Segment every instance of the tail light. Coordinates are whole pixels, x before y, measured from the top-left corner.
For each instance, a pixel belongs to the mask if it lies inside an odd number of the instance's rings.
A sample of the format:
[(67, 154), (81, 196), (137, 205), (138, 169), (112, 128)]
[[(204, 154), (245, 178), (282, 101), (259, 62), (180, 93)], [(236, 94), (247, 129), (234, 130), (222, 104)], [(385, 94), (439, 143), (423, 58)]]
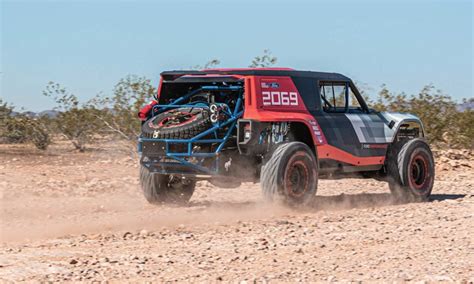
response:
[(251, 125), (252, 124), (249, 123), (245, 124), (244, 129), (244, 139), (247, 140), (251, 138)]

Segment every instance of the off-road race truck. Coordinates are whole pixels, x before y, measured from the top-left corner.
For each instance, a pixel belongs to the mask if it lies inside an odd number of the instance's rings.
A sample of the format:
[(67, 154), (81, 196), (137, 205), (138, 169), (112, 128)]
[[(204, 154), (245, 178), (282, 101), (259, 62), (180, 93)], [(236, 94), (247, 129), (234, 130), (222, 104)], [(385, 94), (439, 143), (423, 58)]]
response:
[(316, 193), (319, 178), (361, 177), (387, 181), (391, 192), (398, 198), (423, 201), (429, 198), (434, 182), (434, 160), (429, 146), (424, 139), (425, 134), (422, 123), (416, 116), (409, 114), (378, 112), (369, 108), (351, 79), (341, 74), (295, 70), (288, 68), (247, 68), (243, 69), (210, 69), (199, 71), (168, 71), (162, 73), (157, 95), (154, 100), (138, 113), (142, 123), (142, 131), (138, 145), (141, 166), (140, 175), (141, 185), (146, 199), (152, 203), (184, 203), (190, 200), (198, 180), (207, 180), (220, 187), (236, 187), (245, 181), (260, 182), (264, 198), (271, 201), (278, 200), (290, 205), (304, 204), (312, 199)]

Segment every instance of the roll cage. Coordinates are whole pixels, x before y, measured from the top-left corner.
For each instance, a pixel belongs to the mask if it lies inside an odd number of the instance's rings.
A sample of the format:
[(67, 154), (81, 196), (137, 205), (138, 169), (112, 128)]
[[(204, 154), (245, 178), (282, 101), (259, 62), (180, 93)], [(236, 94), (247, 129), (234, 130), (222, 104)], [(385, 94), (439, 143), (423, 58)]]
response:
[[(204, 85), (166, 104), (158, 104), (153, 107), (151, 116), (153, 117), (168, 110), (175, 108), (199, 108), (208, 110), (212, 113), (215, 110), (219, 110), (226, 119), (214, 121), (210, 128), (189, 139), (162, 139), (142, 137), (139, 138), (138, 151), (144, 154), (141, 159), (141, 163), (152, 172), (171, 174), (175, 171), (180, 174), (186, 173), (193, 174), (202, 174), (219, 175), (220, 154), (236, 126), (237, 120), (243, 116), (243, 96), (244, 90), (243, 86), (233, 85), (228, 86)], [(208, 105), (201, 103), (185, 103), (192, 97), (203, 92), (215, 92), (220, 93), (233, 92), (236, 96), (236, 100), (232, 108), (228, 102), (216, 103)], [(159, 146), (163, 151), (155, 152), (147, 152), (146, 148), (146, 144), (151, 144)], [(213, 147), (203, 147), (211, 149), (211, 151), (196, 151), (196, 146), (201, 146), (206, 145)], [(209, 158), (215, 159), (207, 166), (202, 165), (210, 159)], [(184, 147), (173, 147), (177, 145), (184, 145)]]

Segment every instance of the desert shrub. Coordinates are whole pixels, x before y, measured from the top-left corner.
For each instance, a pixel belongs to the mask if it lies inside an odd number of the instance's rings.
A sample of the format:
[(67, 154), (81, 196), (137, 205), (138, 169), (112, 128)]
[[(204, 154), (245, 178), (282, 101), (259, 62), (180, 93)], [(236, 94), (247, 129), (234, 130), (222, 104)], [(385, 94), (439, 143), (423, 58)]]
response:
[(50, 131), (46, 126), (44, 122), (45, 118), (40, 118), (36, 120), (31, 120), (31, 125), (29, 129), (28, 130), (28, 140), (30, 141), (34, 144), (36, 148), (42, 150), (46, 150), (49, 145), (51, 144)]
[(7, 119), (10, 117), (13, 111), (13, 107), (9, 106), (7, 102), (4, 102), (0, 97), (0, 130), (4, 130), (4, 128), (6, 124)]
[(115, 86), (112, 95), (97, 97), (94, 101), (94, 105), (102, 110), (97, 116), (108, 130), (126, 140), (134, 143), (140, 133), (140, 129), (141, 123), (137, 116), (140, 109), (153, 98), (156, 90), (152, 85), (149, 79), (133, 75), (129, 75), (118, 82)]
[[(10, 106), (0, 98), (0, 137), (3, 142), (9, 142), (12, 140), (8, 137), (14, 136), (12, 137), (17, 137), (17, 135), (12, 135), (12, 134), (10, 130), (12, 128), (11, 123), (11, 116), (13, 111), (13, 107)], [(14, 138), (13, 141), (18, 140), (19, 136), (18, 138)]]
[(277, 61), (277, 57), (273, 56), (270, 50), (269, 49), (265, 49), (263, 52), (263, 55), (254, 57), (254, 58), (249, 66), (249, 67), (253, 68), (258, 67), (267, 67), (275, 65)]
[(10, 117), (6, 120), (5, 125), (5, 131), (3, 135), (4, 138), (7, 143), (26, 143), (28, 139), (28, 123), (29, 119), (24, 116), (18, 116), (16, 117)]
[(96, 118), (101, 112), (89, 103), (84, 104), (80, 104), (77, 96), (69, 92), (63, 87), (56, 83), (50, 82), (43, 92), (44, 95), (52, 98), (56, 103), (55, 110), (59, 111), (58, 115), (53, 119), (51, 121), (51, 125), (55, 131), (62, 135), (71, 142), (76, 149), (82, 152), (86, 149), (86, 145), (92, 143), (95, 138), (95, 134), (99, 133), (103, 126), (100, 120)]
[(206, 64), (202, 65), (196, 65), (191, 67), (191, 69), (196, 70), (208, 69), (214, 67), (218, 66), (220, 64), (220, 60), (218, 59), (210, 59)]
[[(447, 133), (450, 134), (445, 140), (449, 140), (447, 142), (453, 146), (458, 147), (474, 149), (474, 110), (471, 108), (466, 108), (468, 109), (458, 111), (453, 115), (452, 126)], [(474, 99), (470, 98), (470, 106), (474, 101)], [(450, 137), (452, 141), (449, 142)]]
[(22, 114), (17, 114), (13, 115), (13, 107), (12, 107), (5, 103), (0, 98), (0, 140), (7, 143), (33, 143), (38, 149), (45, 150), (51, 143), (49, 129), (45, 127), (44, 118), (32, 118)]
[(435, 144), (446, 144), (451, 147), (472, 147), (473, 135), (473, 110), (458, 111), (456, 102), (449, 96), (438, 90), (432, 85), (426, 85), (417, 95), (409, 95), (405, 93), (395, 94), (389, 91), (384, 85), (379, 92), (377, 99), (371, 103), (371, 107), (380, 111), (406, 112), (415, 114), (422, 120), (429, 142)]

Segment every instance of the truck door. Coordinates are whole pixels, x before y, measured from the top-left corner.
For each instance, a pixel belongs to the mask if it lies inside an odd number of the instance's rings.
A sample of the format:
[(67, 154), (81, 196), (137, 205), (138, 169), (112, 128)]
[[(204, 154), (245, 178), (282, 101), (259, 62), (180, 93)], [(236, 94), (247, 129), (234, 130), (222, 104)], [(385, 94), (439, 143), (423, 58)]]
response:
[(384, 156), (387, 148), (387, 139), (385, 136), (387, 126), (386, 123), (378, 113), (370, 113), (362, 98), (358, 92), (353, 90), (351, 82), (325, 82), (319, 81), (319, 89), (321, 100), (321, 107), (314, 114), (327, 140), (328, 144), (355, 156), (362, 157)]

